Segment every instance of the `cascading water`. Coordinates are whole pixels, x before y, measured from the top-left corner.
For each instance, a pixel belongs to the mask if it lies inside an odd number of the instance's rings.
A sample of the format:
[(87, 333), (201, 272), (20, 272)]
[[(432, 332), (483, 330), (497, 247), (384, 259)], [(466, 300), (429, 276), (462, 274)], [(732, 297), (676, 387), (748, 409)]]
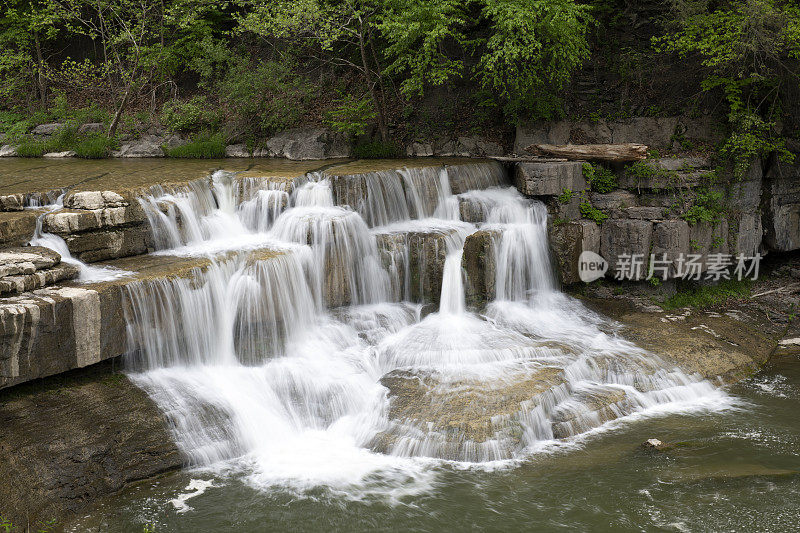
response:
[[(502, 185), (502, 168), (496, 164), (478, 164), (448, 169), (417, 169), (331, 177), (316, 174), (292, 190), (263, 183), (242, 194), (233, 177), (218, 175), (185, 191), (164, 192), (141, 200), (164, 252), (208, 256), (211, 265), (197, 269), (191, 278), (143, 282), (129, 286), (128, 317), (132, 378), (147, 390), (173, 423), (175, 438), (194, 465), (240, 470), (254, 486), (329, 487), (353, 492), (426, 482), (430, 475), (424, 458), (482, 462), (522, 458), (555, 439), (578, 436), (613, 419), (650, 410), (700, 405), (723, 396), (707, 382), (684, 374), (614, 334), (609, 324), (557, 290), (548, 250), (545, 207)], [(482, 316), (465, 310), (462, 258), (465, 239), (478, 228), (495, 230), (496, 297)], [(440, 277), (439, 310), (422, 318), (423, 289), (412, 289), (430, 281), (432, 271)]]

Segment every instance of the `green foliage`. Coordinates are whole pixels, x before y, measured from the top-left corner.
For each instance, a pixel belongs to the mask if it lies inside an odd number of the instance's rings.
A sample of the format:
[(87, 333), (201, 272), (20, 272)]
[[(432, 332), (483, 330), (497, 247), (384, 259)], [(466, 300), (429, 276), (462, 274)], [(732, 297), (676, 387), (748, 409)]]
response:
[(169, 130), (177, 132), (196, 132), (205, 129), (216, 129), (219, 124), (219, 115), (212, 110), (213, 108), (204, 96), (196, 96), (187, 101), (172, 100), (165, 103), (162, 108), (161, 121)]
[(17, 154), (21, 157), (40, 157), (47, 153), (73, 150), (77, 144), (79, 139), (76, 125), (66, 125), (49, 137), (42, 139), (37, 139), (33, 137), (24, 137), (17, 148)]
[(700, 222), (717, 223), (721, 215), (724, 211), (723, 196), (722, 192), (701, 188), (696, 191), (696, 196), (694, 204), (683, 214), (682, 218), (692, 225), (696, 225)]
[(84, 139), (77, 142), (73, 148), (78, 158), (95, 159), (100, 159), (109, 157), (112, 151), (119, 148), (117, 140), (101, 133), (88, 134)]
[(571, 190), (564, 187), (560, 196), (559, 194), (558, 199), (559, 203), (564, 204), (569, 204), (576, 193)]
[(381, 141), (377, 140), (355, 146), (353, 153), (354, 157), (361, 159), (381, 159), (396, 158), (401, 155), (401, 150), (396, 144), (389, 142), (385, 143)]
[(221, 134), (210, 135), (204, 134), (197, 137), (189, 143), (173, 148), (168, 148), (164, 147), (165, 155), (172, 158), (207, 159), (225, 158), (225, 154), (226, 144)]
[(304, 77), (297, 74), (297, 65), (290, 61), (281, 62), (267, 61), (254, 64), (248, 59), (240, 59), (218, 84), (219, 95), (223, 105), (235, 119), (227, 126), (234, 135), (268, 135), (295, 125), (305, 113), (315, 93), (312, 85)]
[(592, 204), (585, 194), (581, 194), (581, 202), (579, 205), (579, 209), (582, 217), (593, 221), (599, 225), (608, 218), (607, 214), (596, 208)]
[[(589, 7), (569, 0), (482, 0), (468, 3), (451, 0), (393, 0), (381, 18), (379, 29), (388, 43), (386, 54), (391, 62), (387, 68), (388, 72), (407, 76), (400, 87), (408, 95), (421, 95), (427, 86), (440, 86), (458, 79), (474, 79), (484, 89), (491, 91), (503, 105), (504, 112), (510, 117), (550, 118), (560, 113), (558, 94), (569, 80), (573, 71), (590, 55), (586, 35), (590, 22)], [(481, 32), (470, 31), (476, 26), (487, 29)], [(461, 53), (447, 53), (455, 46)]]
[(735, 177), (742, 177), (748, 169), (753, 159), (774, 152), (788, 161), (792, 159), (777, 131), (775, 123), (780, 116), (780, 101), (789, 86), (797, 87), (797, 76), (792, 63), (800, 58), (800, 7), (796, 2), (781, 0), (734, 0), (710, 3), (705, 0), (683, 0), (675, 2), (676, 25), (675, 31), (653, 40), (657, 49), (664, 52), (673, 52), (682, 56), (697, 55), (706, 70), (706, 77), (702, 84), (704, 91), (721, 90), (728, 103), (731, 134), (721, 150), (731, 161)]
[(325, 116), (325, 124), (333, 130), (347, 134), (353, 137), (366, 134), (368, 124), (375, 119), (377, 115), (372, 102), (369, 97), (356, 98), (349, 94), (336, 101), (337, 106), (333, 109), (327, 112)]
[(607, 193), (617, 188), (618, 184), (617, 177), (612, 171), (601, 165), (597, 164), (583, 163), (583, 173), (592, 190), (599, 193)]
[(14, 527), (12, 522), (2, 516), (0, 516), (0, 529), (2, 529), (3, 533), (10, 533)]
[(704, 308), (716, 305), (723, 304), (730, 299), (750, 297), (752, 281), (748, 279), (738, 280), (732, 279), (720, 281), (717, 285), (703, 285), (691, 284), (659, 304), (664, 310), (673, 310), (681, 308)]

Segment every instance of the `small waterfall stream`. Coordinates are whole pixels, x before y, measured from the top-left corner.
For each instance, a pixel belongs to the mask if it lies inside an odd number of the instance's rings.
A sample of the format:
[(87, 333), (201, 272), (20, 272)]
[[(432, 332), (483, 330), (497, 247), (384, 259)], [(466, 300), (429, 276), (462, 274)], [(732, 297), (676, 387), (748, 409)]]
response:
[[(425, 463), (433, 459), (477, 463), (520, 459), (557, 439), (575, 438), (620, 417), (656, 410), (683, 409), (718, 401), (722, 394), (709, 383), (687, 375), (614, 334), (613, 326), (558, 290), (547, 245), (547, 211), (542, 203), (525, 199), (506, 184), (499, 164), (477, 164), (454, 167), (410, 169), (345, 176), (310, 175), (294, 188), (265, 181), (246, 185), (223, 172), (183, 190), (157, 190), (142, 200), (161, 253), (209, 257), (210, 265), (196, 270), (192, 279), (167, 279), (127, 285), (131, 378), (151, 395), (171, 421), (177, 442), (195, 466), (242, 472), (253, 486), (329, 487), (351, 491), (403, 486), (412, 491), (431, 481)], [(462, 261), (465, 238), (479, 229), (495, 229), (496, 298), (481, 315), (465, 309)], [(426, 283), (439, 275), (438, 311), (430, 312)]]

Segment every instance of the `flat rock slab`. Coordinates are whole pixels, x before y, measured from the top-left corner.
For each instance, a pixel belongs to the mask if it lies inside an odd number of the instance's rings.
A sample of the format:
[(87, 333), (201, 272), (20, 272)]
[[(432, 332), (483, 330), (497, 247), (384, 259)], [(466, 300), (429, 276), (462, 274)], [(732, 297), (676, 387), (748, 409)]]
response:
[(45, 522), (77, 512), (97, 498), (119, 490), (129, 483), (181, 467), (184, 460), (172, 439), (163, 416), (146, 394), (121, 374), (111, 372), (111, 364), (103, 364), (79, 372), (52, 378), (0, 393), (0, 480), (0, 499), (3, 515), (22, 530), (38, 531)]

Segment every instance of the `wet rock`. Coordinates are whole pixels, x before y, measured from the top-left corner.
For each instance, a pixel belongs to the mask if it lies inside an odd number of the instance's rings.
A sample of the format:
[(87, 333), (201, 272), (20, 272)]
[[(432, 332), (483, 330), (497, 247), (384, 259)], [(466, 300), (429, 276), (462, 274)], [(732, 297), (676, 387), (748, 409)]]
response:
[(36, 386), (11, 390), (0, 396), (0, 482), (0, 499), (3, 503), (3, 516), (21, 529), (30, 525), (32, 531), (38, 525), (79, 511), (101, 497), (122, 489), (127, 484), (181, 467), (183, 459), (167, 428), (166, 420), (146, 393), (131, 383), (128, 378), (105, 367), (40, 382)]
[[(128, 225), (139, 225), (146, 222), (146, 216), (138, 203), (125, 206), (91, 209), (87, 210), (81, 209), (63, 209), (48, 213), (43, 218), (43, 227), (44, 231), (64, 236), (70, 234), (84, 232), (89, 230), (110, 228)], [(87, 197), (86, 202), (94, 202), (91, 197)], [(106, 201), (101, 198), (96, 201)]]
[(320, 160), (332, 158), (345, 158), (350, 156), (351, 152), (350, 142), (345, 135), (332, 132), (323, 128), (299, 128), (285, 131), (267, 140), (266, 149), (253, 154), (257, 157), (281, 157), (293, 160)]
[(558, 225), (552, 224), (548, 227), (551, 251), (560, 275), (563, 284), (572, 284), (581, 281), (579, 275), (579, 259), (582, 252), (589, 251), (599, 254), (600, 248), (600, 228), (592, 221), (581, 220)]
[(447, 171), (452, 194), (461, 194), (471, 190), (482, 189), (508, 184), (508, 177), (505, 170), (501, 164), (496, 161), (487, 162), (447, 165)]
[(466, 273), (465, 280), (465, 293), (466, 305), (473, 309), (483, 309), (489, 301), (494, 300), (496, 293), (496, 272), (495, 249), (496, 243), (502, 233), (496, 230), (480, 230), (468, 236), (465, 242), (462, 263), (462, 267)]
[(47, 124), (36, 125), (31, 132), (33, 135), (37, 135), (48, 136), (54, 134), (66, 125), (63, 123), (49, 123)]
[(0, 157), (17, 157), (17, 148), (9, 144), (0, 145)]
[(67, 150), (69, 151), (55, 152), (46, 153), (41, 157), (46, 158), (55, 159), (68, 158), (72, 158), (77, 156), (76, 152), (71, 150)]
[(447, 241), (456, 231), (431, 231), (379, 234), (377, 237), (378, 249), (382, 257), (384, 267), (389, 271), (394, 293), (397, 299), (438, 305), (440, 299), (445, 260), (447, 255)]
[(521, 193), (529, 196), (560, 195), (566, 189), (573, 191), (580, 191), (586, 189), (587, 184), (583, 174), (583, 167), (581, 162), (529, 162), (527, 163), (517, 163), (515, 171), (515, 184)]
[(78, 129), (78, 133), (84, 134), (87, 133), (101, 133), (105, 132), (105, 125), (102, 123), (95, 122), (97, 123), (90, 123), (82, 124)]
[(79, 272), (78, 268), (70, 264), (61, 263), (61, 256), (54, 251), (43, 247), (20, 247), (0, 250), (0, 296), (34, 290), (65, 280), (77, 278)]
[(609, 262), (609, 270), (606, 276), (614, 276), (620, 264), (620, 257), (626, 253), (629, 257), (636, 253), (642, 261), (642, 265), (638, 273), (627, 271), (632, 274), (638, 274), (637, 279), (643, 279), (647, 277), (653, 230), (653, 225), (650, 221), (619, 219), (608, 219), (603, 222), (601, 230), (601, 241), (600, 254)]
[(12, 194), (10, 195), (6, 195), (0, 196), (0, 211), (23, 211), (25, 203), (23, 194)]
[(443, 383), (436, 373), (417, 373), (401, 370), (393, 371), (381, 378), (381, 384), (389, 389), (390, 411), (390, 428), (377, 436), (372, 443), (372, 448), (379, 452), (388, 453), (398, 449), (417, 455), (459, 460), (508, 459), (523, 447), (523, 430), (519, 420), (538, 404), (543, 394), (563, 382), (562, 370), (558, 368), (540, 368), (525, 372), (506, 375), (503, 379), (487, 382), (465, 379), (460, 381)]
[(226, 157), (235, 158), (247, 158), (251, 157), (251, 156), (245, 144), (237, 144), (235, 145), (227, 145), (225, 151)]
[(658, 450), (663, 448), (664, 446), (663, 442), (657, 439), (649, 439), (643, 443), (642, 443), (641, 447), (647, 449), (653, 449)]

